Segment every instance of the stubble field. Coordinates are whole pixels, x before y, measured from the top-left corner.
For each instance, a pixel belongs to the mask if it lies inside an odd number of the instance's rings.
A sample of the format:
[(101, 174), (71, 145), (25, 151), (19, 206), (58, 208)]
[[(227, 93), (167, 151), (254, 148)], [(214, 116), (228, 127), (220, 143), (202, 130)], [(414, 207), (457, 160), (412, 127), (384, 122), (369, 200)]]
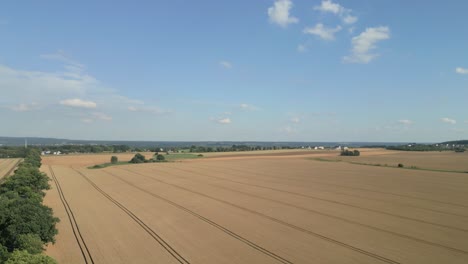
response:
[(13, 171), (16, 167), (17, 166), (20, 159), (15, 159), (9, 158), (11, 159), (0, 159), (0, 180), (5, 177), (8, 176), (13, 173)]
[[(399, 169), (312, 160), (318, 156), (338, 155), (336, 151), (312, 153), (299, 152), (280, 155), (232, 155), (175, 162), (117, 166), (96, 170), (86, 169), (94, 156), (65, 157), (50, 157), (44, 158), (42, 170), (52, 178), (52, 189), (48, 191), (45, 201), (61, 220), (56, 244), (48, 246), (47, 253), (62, 263), (468, 263), (468, 174)], [(386, 152), (373, 150), (365, 153), (362, 158), (382, 155)]]

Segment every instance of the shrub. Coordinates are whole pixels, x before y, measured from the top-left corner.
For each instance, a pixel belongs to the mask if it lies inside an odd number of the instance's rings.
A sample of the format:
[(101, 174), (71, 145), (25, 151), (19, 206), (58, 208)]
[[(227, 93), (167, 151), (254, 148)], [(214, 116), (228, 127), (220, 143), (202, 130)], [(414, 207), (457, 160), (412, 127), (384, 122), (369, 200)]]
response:
[(360, 152), (357, 150), (352, 151), (348, 150), (343, 150), (340, 155), (343, 156), (360, 156)]
[(24, 250), (15, 250), (10, 256), (8, 260), (4, 263), (7, 264), (27, 264), (25, 263), (32, 264), (58, 264), (55, 260), (48, 256), (39, 254), (30, 254), (28, 251)]
[(145, 156), (141, 155), (143, 154), (137, 153), (130, 161), (130, 163), (144, 163), (146, 159)]
[(43, 250), (43, 243), (41, 239), (38, 234), (22, 234), (18, 236), (16, 243), (16, 248), (20, 250), (25, 250), (31, 254), (38, 254), (42, 252)]
[(199, 154), (196, 156), (200, 157), (203, 157), (203, 154)]
[(403, 164), (399, 163), (398, 166), (399, 168), (403, 168), (405, 166)]
[(111, 159), (111, 163), (114, 164), (118, 163), (118, 157), (116, 156), (112, 156)]
[(164, 161), (165, 159), (164, 155), (159, 154), (156, 156), (156, 160), (159, 161)]

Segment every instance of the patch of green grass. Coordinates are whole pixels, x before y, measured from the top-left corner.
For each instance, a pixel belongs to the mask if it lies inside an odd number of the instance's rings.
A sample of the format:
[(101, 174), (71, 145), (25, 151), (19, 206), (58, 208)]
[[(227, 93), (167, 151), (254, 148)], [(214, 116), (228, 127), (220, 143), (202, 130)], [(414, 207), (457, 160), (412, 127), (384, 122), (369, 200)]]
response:
[(307, 159), (319, 161), (328, 162), (342, 162), (342, 160), (337, 159), (333, 159), (317, 158), (307, 158)]
[(198, 154), (190, 153), (172, 153), (168, 155), (167, 154), (165, 155), (164, 156), (166, 160), (171, 161), (186, 159), (193, 159), (202, 158)]
[(125, 165), (132, 164), (127, 161), (120, 161), (116, 163), (109, 163), (99, 164), (92, 166), (86, 167), (89, 169), (100, 169), (112, 166)]

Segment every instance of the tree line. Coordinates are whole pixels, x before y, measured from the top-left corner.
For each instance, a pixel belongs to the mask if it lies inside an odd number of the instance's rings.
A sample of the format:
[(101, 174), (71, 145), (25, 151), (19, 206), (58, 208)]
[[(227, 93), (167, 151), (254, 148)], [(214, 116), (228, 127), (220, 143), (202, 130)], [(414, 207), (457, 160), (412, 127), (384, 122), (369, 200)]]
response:
[(38, 149), (28, 149), (24, 151), (24, 161), (20, 163), (14, 174), (6, 179), (0, 186), (0, 263), (11, 264), (29, 263), (38, 264), (52, 264), (57, 262), (54, 259), (41, 253), (42, 253), (46, 244), (55, 242), (55, 236), (58, 232), (56, 228), (56, 224), (60, 220), (53, 216), (52, 208), (43, 205), (44, 191), (50, 188), (48, 176), (40, 171), (41, 161), (40, 153)]

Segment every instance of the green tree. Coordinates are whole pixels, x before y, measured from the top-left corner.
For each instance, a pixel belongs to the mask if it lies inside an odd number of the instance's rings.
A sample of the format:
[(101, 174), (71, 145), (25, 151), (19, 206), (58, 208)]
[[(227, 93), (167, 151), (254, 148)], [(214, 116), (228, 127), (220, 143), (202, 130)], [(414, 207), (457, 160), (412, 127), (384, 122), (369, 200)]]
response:
[(29, 252), (31, 254), (38, 254), (42, 252), (43, 250), (43, 243), (39, 235), (35, 234), (22, 234), (17, 237), (16, 245), (15, 249), (16, 248), (20, 250), (25, 250)]
[(111, 159), (111, 163), (114, 164), (118, 163), (118, 157), (116, 156), (112, 156)]
[(158, 154), (156, 157), (157, 161), (164, 161), (165, 159), (164, 155)]
[(0, 263), (4, 263), (9, 257), (10, 254), (9, 253), (7, 249), (7, 248), (0, 244)]
[(40, 254), (30, 254), (28, 251), (24, 250), (16, 250), (10, 255), (9, 259), (4, 263), (7, 264), (58, 264), (55, 260), (48, 256)]
[(37, 234), (43, 243), (55, 242), (54, 236), (57, 234), (56, 224), (60, 219), (53, 217), (52, 209), (33, 200), (21, 198), (13, 200), (7, 200), (4, 198), (0, 200), (0, 244), (6, 246), (11, 252), (18, 244), (17, 240), (20, 235), (31, 234)]
[(144, 163), (146, 159), (145, 156), (139, 153), (137, 153), (130, 161), (130, 163)]

